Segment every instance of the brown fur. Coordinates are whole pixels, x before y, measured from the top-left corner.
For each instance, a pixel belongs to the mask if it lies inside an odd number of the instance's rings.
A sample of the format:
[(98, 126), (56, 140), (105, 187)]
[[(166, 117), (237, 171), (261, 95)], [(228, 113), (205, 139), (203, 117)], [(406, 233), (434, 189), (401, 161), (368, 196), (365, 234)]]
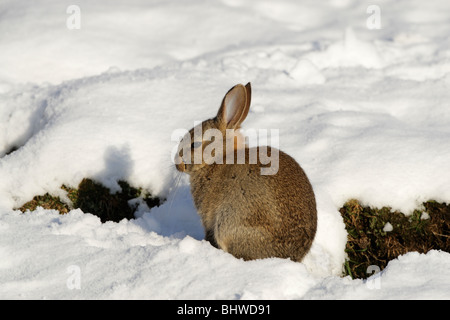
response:
[[(290, 258), (295, 261), (301, 261), (310, 248), (315, 235), (317, 224), (316, 203), (312, 187), (305, 173), (295, 160), (280, 150), (278, 172), (273, 175), (261, 175), (260, 169), (265, 166), (259, 162), (255, 164), (249, 164), (249, 154), (252, 150), (245, 146), (246, 164), (205, 164), (179, 164), (176, 169), (190, 174), (191, 190), (195, 205), (201, 217), (207, 239), (213, 245), (238, 257), (247, 260), (271, 257)], [(228, 92), (223, 101), (217, 117), (203, 122), (202, 129), (217, 128), (225, 134), (225, 129), (237, 129), (247, 115), (250, 104), (250, 83), (245, 86), (237, 85)], [(240, 105), (227, 124), (225, 120), (226, 116), (228, 99)], [(193, 128), (189, 136), (184, 139), (184, 143), (191, 143), (193, 136)], [(203, 141), (202, 150), (211, 142)], [(216, 157), (225, 157), (225, 143), (224, 152)], [(269, 156), (274, 149), (268, 147)], [(235, 147), (233, 156), (237, 157), (237, 151)], [(257, 150), (259, 156), (259, 146)]]

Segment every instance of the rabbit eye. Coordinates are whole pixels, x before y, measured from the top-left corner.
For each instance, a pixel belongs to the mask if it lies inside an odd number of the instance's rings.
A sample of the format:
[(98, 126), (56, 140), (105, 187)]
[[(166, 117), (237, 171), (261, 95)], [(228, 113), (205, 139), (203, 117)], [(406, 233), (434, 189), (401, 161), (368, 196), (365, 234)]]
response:
[(194, 149), (200, 147), (202, 144), (202, 142), (194, 142), (191, 144), (191, 148)]

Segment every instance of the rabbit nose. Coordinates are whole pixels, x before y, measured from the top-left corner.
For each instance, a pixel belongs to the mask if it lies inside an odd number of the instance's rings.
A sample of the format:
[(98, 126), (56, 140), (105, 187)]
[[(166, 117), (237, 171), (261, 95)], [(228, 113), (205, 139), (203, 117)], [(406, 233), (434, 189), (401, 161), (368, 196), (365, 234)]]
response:
[(176, 167), (178, 171), (183, 172), (186, 170), (186, 166), (184, 162), (181, 161), (180, 163), (176, 164)]

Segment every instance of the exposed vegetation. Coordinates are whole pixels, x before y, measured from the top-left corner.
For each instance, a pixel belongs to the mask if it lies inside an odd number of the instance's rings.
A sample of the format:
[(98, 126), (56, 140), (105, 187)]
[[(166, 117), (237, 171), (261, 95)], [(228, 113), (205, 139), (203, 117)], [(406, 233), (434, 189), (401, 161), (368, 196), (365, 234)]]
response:
[(356, 200), (349, 200), (340, 210), (344, 220), (348, 234), (346, 250), (348, 257), (345, 268), (346, 274), (354, 278), (366, 278), (372, 274), (367, 272), (367, 268), (371, 265), (375, 265), (383, 269), (389, 261), (407, 252), (414, 251), (425, 253), (433, 249), (438, 249), (450, 252), (450, 205), (429, 201), (423, 204), (424, 210), (415, 210), (412, 215), (406, 216), (398, 211), (393, 211), (388, 206), (380, 209), (363, 206)]
[(48, 209), (53, 209), (57, 210), (62, 214), (66, 213), (72, 209), (79, 208), (83, 211), (99, 216), (102, 222), (109, 221), (113, 221), (117, 222), (125, 218), (132, 219), (137, 208), (138, 207), (129, 205), (129, 200), (141, 197), (147, 204), (150, 208), (161, 204), (161, 200), (146, 193), (140, 188), (135, 188), (131, 186), (125, 181), (118, 181), (122, 191), (112, 194), (109, 189), (91, 179), (83, 179), (76, 189), (63, 185), (61, 188), (66, 191), (71, 203), (64, 203), (59, 197), (48, 194), (36, 196), (31, 200), (18, 209), (24, 212), (27, 210), (33, 211), (39, 206)]
[(26, 203), (19, 208), (17, 208), (23, 212), (27, 210), (34, 211), (38, 207), (42, 207), (45, 209), (51, 209), (58, 210), (62, 215), (70, 211), (68, 204), (62, 202), (60, 198), (51, 195), (47, 193), (43, 195), (36, 196), (30, 201)]

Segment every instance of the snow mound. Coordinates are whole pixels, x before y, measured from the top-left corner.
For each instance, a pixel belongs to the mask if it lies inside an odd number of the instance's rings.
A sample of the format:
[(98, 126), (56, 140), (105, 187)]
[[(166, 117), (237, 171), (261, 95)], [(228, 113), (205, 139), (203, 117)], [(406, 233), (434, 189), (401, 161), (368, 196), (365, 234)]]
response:
[(304, 264), (276, 258), (245, 262), (214, 248), (204, 240), (200, 241), (188, 236), (182, 238), (161, 236), (151, 230), (144, 220), (124, 220), (119, 223), (109, 222), (102, 224), (97, 217), (75, 210), (65, 215), (49, 210), (39, 209), (31, 213), (21, 214), (14, 212), (2, 214), (0, 218), (1, 244), (0, 254), (9, 258), (0, 260), (0, 297), (19, 299), (221, 299), (331, 299), (402, 298), (448, 299), (448, 281), (450, 274), (446, 267), (450, 261), (450, 254), (433, 250), (427, 254), (409, 253), (390, 262), (386, 269), (364, 281), (335, 277), (322, 277), (308, 271)]

